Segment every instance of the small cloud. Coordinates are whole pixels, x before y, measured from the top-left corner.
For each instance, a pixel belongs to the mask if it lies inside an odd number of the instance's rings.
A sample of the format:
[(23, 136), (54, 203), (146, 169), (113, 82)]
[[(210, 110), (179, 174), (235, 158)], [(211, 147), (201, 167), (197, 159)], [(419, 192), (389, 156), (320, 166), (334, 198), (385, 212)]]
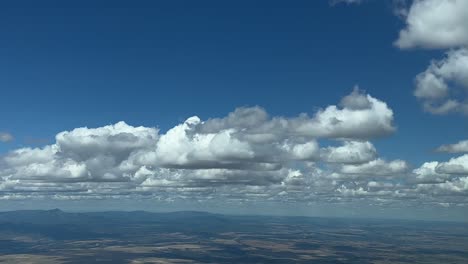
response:
[(0, 142), (9, 142), (14, 140), (14, 138), (10, 133), (4, 132), (0, 132)]
[(468, 153), (468, 140), (463, 140), (453, 144), (451, 144), (443, 145), (436, 149), (437, 152), (457, 153)]
[(437, 61), (433, 60), (426, 70), (416, 76), (415, 81), (416, 87), (414, 94), (422, 103), (425, 110), (434, 114), (445, 114), (457, 112), (468, 115), (468, 106), (467, 97), (468, 79), (466, 73), (468, 69), (468, 48), (459, 48), (461, 49), (448, 51), (443, 59)]
[(359, 4), (363, 2), (363, 0), (331, 0), (329, 1), (332, 6), (343, 3), (350, 5), (351, 4)]
[(407, 20), (405, 19), (407, 18), (409, 9), (408, 4), (408, 0), (393, 0), (393, 11), (396, 16), (403, 20)]

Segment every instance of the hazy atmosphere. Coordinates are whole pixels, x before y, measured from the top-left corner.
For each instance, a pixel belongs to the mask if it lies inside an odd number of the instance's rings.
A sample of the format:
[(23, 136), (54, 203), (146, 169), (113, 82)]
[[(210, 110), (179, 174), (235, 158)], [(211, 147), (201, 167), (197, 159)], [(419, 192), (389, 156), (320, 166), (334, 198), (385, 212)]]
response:
[(0, 4), (0, 211), (57, 208), (72, 212), (120, 210), (172, 211), (189, 210), (233, 214), (297, 215), (468, 221), (468, 0), (406, 0), (266, 1), (177, 1), (11, 1)]

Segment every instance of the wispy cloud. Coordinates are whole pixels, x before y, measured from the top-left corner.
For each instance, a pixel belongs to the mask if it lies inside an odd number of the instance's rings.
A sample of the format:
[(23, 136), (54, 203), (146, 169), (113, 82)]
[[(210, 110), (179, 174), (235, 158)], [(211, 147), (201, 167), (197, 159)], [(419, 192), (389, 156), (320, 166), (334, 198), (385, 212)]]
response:
[(10, 133), (4, 132), (0, 132), (0, 142), (9, 142), (14, 140), (13, 134), (12, 136)]
[(363, 2), (365, 0), (330, 0), (329, 2), (331, 5), (335, 5), (343, 3), (344, 4), (359, 4)]

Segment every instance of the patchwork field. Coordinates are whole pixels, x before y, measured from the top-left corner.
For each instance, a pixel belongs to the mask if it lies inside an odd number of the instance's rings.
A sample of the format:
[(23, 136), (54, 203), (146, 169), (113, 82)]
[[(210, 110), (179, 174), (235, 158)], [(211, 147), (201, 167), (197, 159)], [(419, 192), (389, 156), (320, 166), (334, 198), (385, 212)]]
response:
[(130, 263), (134, 264), (155, 263), (359, 263), (468, 263), (468, 225), (459, 223), (346, 219), (294, 217), (231, 216), (194, 212), (159, 213), (137, 212), (72, 213), (54, 210), (50, 211), (23, 211), (0, 213), (0, 263)]

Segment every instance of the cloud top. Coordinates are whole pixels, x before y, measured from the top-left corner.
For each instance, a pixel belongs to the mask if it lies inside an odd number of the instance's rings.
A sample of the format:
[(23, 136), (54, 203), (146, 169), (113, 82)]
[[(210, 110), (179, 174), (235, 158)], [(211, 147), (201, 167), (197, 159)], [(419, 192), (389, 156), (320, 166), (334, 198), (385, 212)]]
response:
[(406, 28), (400, 31), (399, 36), (395, 43), (396, 46), (403, 49), (412, 48), (426, 48), (430, 49), (443, 48), (450, 48), (464, 46), (468, 46), (468, 32), (467, 28), (468, 22), (468, 2), (464, 0), (415, 0), (409, 9), (405, 13)]

